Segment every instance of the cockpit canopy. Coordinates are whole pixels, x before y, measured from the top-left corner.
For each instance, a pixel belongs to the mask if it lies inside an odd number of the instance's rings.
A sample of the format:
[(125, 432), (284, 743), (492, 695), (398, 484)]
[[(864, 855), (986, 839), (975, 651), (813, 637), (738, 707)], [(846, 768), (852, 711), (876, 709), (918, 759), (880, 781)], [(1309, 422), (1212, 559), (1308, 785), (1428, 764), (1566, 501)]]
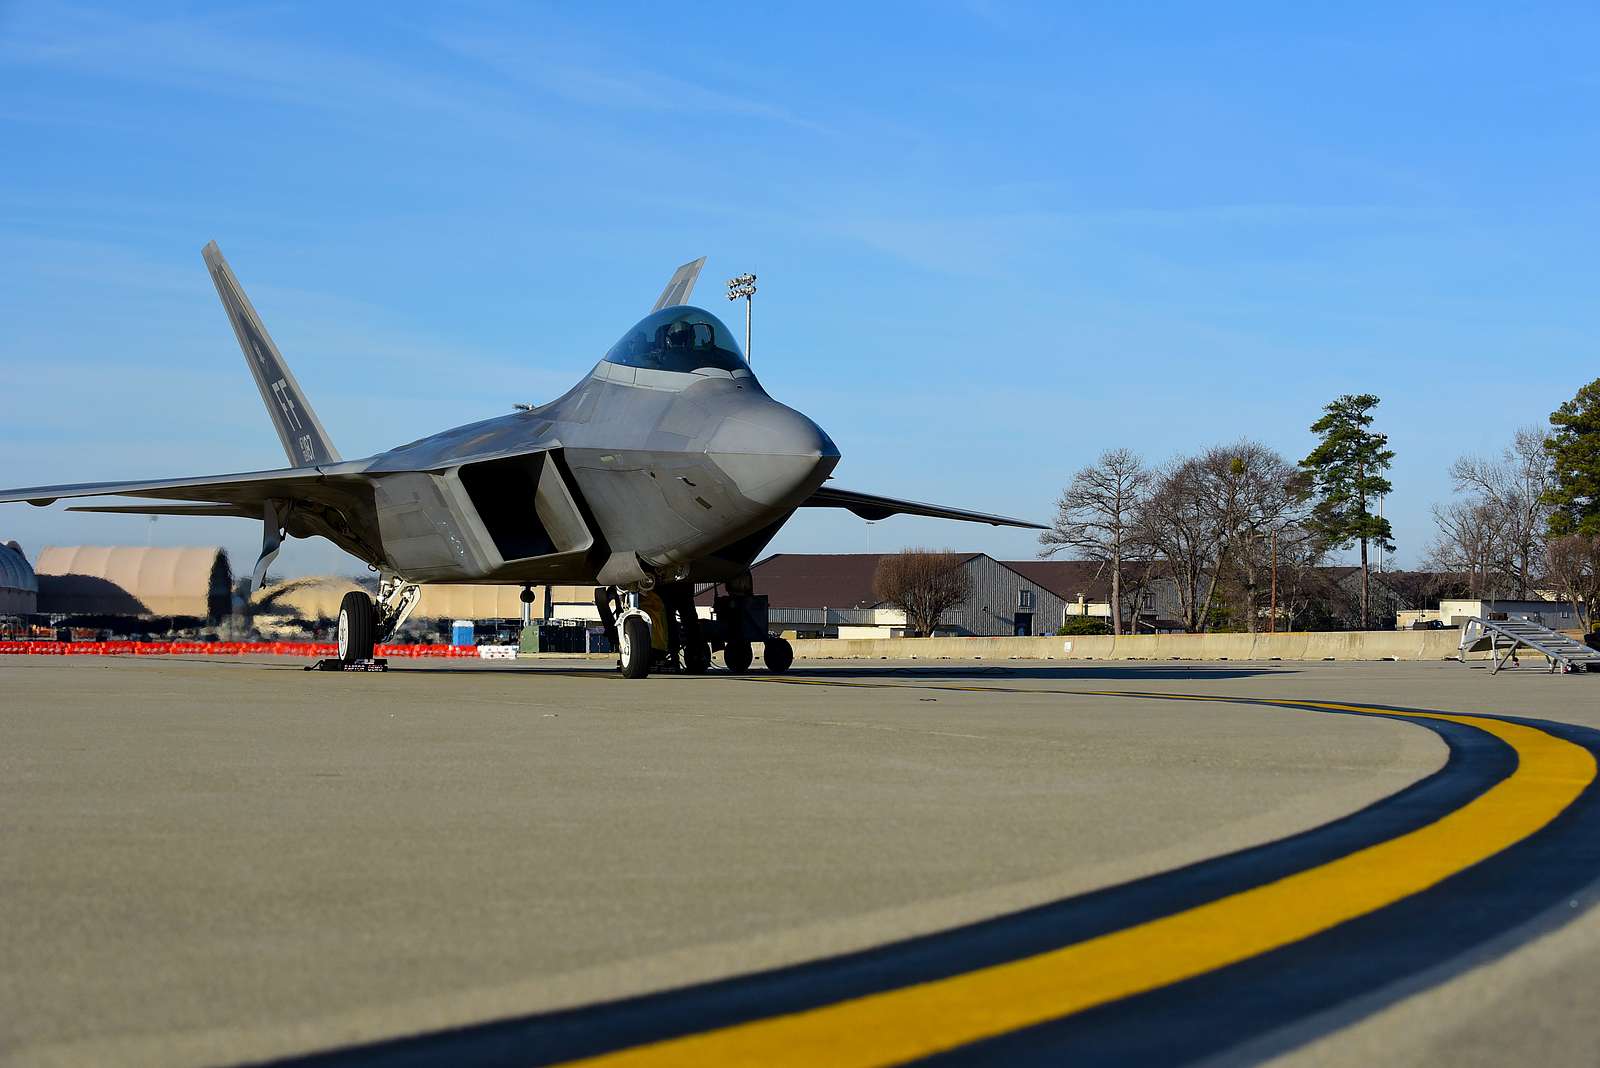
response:
[(730, 372), (749, 369), (734, 335), (724, 323), (708, 312), (691, 306), (680, 305), (666, 308), (652, 314), (635, 325), (608, 351), (604, 359), (613, 364), (658, 370), (688, 372), (709, 368)]

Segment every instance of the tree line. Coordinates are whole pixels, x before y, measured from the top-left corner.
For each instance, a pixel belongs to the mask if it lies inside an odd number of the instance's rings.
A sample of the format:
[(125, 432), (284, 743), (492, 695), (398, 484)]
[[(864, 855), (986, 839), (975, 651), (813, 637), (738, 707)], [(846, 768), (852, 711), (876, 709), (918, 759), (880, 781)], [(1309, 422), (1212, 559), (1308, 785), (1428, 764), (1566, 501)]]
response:
[(1600, 382), (1597, 378), (1551, 414), (1548, 425), (1519, 428), (1498, 457), (1462, 456), (1449, 468), (1456, 498), (1432, 508), (1437, 530), (1424, 559), (1425, 566), (1459, 577), (1468, 597), (1529, 599), (1551, 594), (1571, 605), (1583, 629), (1594, 627), (1600, 607)]
[[(1372, 552), (1395, 552), (1392, 527), (1376, 505), (1393, 489), (1386, 475), (1396, 455), (1373, 425), (1378, 396), (1358, 393), (1335, 398), (1310, 427), (1318, 442), (1308, 455), (1295, 462), (1257, 440), (1243, 439), (1151, 466), (1129, 448), (1112, 448), (1075, 474), (1058, 499), (1053, 526), (1040, 536), (1042, 557), (1062, 553), (1101, 564), (1110, 578), (1113, 632), (1138, 627), (1143, 593), (1159, 580), (1173, 583), (1184, 630), (1318, 629), (1341, 622), (1330, 604), (1325, 562), (1336, 551), (1357, 548), (1360, 574), (1353, 624), (1364, 630), (1373, 624)], [(1499, 459), (1461, 457), (1449, 470), (1459, 498), (1434, 509), (1438, 531), (1423, 562), (1464, 585), (1468, 596), (1527, 598), (1548, 590), (1571, 602), (1586, 629), (1600, 604), (1600, 384), (1599, 378), (1551, 414), (1550, 426), (1521, 429)]]

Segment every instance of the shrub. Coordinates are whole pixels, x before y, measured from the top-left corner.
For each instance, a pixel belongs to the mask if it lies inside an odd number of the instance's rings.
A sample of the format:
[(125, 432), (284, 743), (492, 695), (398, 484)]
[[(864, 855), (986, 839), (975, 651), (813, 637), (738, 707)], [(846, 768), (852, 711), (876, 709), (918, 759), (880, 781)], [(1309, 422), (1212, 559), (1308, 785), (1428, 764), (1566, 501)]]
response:
[(1090, 635), (1104, 635), (1112, 633), (1109, 622), (1098, 617), (1088, 616), (1068, 616), (1056, 633), (1059, 636)]

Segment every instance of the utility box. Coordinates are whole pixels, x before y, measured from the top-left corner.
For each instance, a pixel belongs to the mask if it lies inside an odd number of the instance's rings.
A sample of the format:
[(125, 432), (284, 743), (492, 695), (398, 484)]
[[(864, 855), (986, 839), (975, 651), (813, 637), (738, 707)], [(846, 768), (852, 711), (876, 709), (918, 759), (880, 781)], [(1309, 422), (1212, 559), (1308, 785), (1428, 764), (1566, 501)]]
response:
[(520, 632), (519, 645), (519, 653), (537, 653), (542, 651), (541, 638), (541, 629), (538, 623), (533, 623), (522, 628)]
[(470, 620), (454, 620), (452, 626), (452, 645), (459, 646), (470, 646), (475, 645), (475, 622)]

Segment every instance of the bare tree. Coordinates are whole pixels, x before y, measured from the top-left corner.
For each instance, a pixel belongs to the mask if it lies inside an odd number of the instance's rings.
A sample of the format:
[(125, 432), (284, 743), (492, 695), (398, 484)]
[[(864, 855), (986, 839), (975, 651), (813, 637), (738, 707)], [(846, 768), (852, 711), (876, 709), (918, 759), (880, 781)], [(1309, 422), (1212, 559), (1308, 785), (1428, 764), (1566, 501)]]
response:
[(1573, 534), (1551, 539), (1547, 547), (1550, 577), (1566, 601), (1573, 605), (1581, 629), (1587, 631), (1595, 625), (1597, 612), (1600, 608), (1600, 536)]
[(1144, 468), (1139, 455), (1120, 447), (1103, 453), (1094, 465), (1079, 470), (1057, 501), (1057, 515), (1051, 529), (1040, 534), (1041, 556), (1050, 556), (1066, 548), (1081, 559), (1098, 561), (1109, 566), (1111, 583), (1111, 610), (1113, 634), (1123, 634), (1123, 565), (1132, 545), (1135, 516), (1153, 481), (1152, 473)]
[(1278, 528), (1276, 540), (1277, 558), (1276, 590), (1277, 596), (1277, 619), (1274, 626), (1279, 630), (1302, 630), (1330, 614), (1321, 599), (1326, 583), (1321, 567), (1326, 557), (1326, 542), (1302, 521), (1292, 521)]
[(918, 636), (931, 636), (945, 612), (966, 600), (972, 593), (972, 578), (965, 566), (967, 557), (949, 550), (908, 549), (897, 554), (886, 556), (879, 562), (874, 578), (875, 595), (905, 612), (909, 628)]
[(1280, 454), (1257, 442), (1242, 440), (1233, 444), (1214, 447), (1197, 457), (1197, 487), (1205, 507), (1211, 512), (1219, 543), (1214, 550), (1217, 571), (1232, 570), (1236, 577), (1244, 621), (1251, 634), (1259, 628), (1260, 590), (1271, 566), (1271, 544), (1274, 533), (1305, 521), (1311, 480)]
[(1208, 503), (1203, 474), (1196, 459), (1178, 459), (1161, 468), (1152, 487), (1137, 511), (1137, 539), (1165, 559), (1169, 575), (1177, 587), (1185, 631), (1196, 632), (1205, 628), (1215, 594), (1221, 546), (1225, 540), (1219, 528), (1215, 509)]
[(1504, 545), (1512, 536), (1505, 510), (1492, 500), (1466, 499), (1432, 507), (1437, 532), (1423, 563), (1432, 570), (1465, 574), (1469, 597), (1494, 597), (1500, 594), (1506, 581), (1505, 573), (1500, 565), (1505, 556)]
[(1158, 472), (1153, 486), (1137, 510), (1136, 541), (1160, 554), (1177, 588), (1187, 631), (1204, 630), (1212, 623), (1213, 611), (1235, 598), (1245, 625), (1252, 633), (1259, 628), (1261, 592), (1270, 571), (1272, 535), (1304, 523), (1308, 501), (1309, 478), (1275, 451), (1256, 442), (1242, 441), (1208, 449), (1197, 457), (1176, 459)]
[(1456, 459), (1449, 471), (1457, 491), (1471, 494), (1474, 502), (1490, 506), (1499, 535), (1495, 544), (1499, 569), (1511, 577), (1516, 598), (1526, 599), (1543, 569), (1544, 538), (1551, 510), (1545, 499), (1553, 484), (1553, 473), (1546, 443), (1550, 436), (1546, 428), (1531, 426), (1519, 429), (1499, 460), (1467, 456)]

